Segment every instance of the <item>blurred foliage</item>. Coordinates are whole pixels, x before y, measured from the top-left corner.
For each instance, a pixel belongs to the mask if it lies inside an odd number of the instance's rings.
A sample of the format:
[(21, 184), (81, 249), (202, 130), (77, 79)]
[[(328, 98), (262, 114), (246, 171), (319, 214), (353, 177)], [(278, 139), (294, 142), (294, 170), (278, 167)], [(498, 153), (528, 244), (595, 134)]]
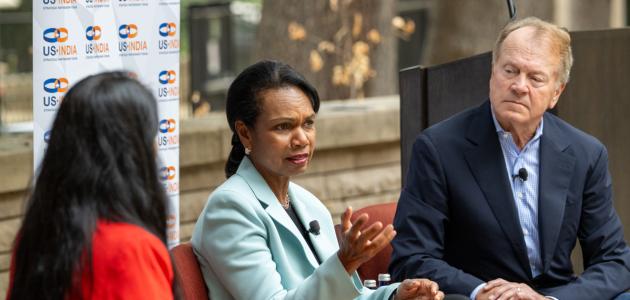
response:
[[(268, 0), (263, 5), (261, 25), (263, 29), (259, 31), (257, 53), (258, 57), (270, 57), (288, 62), (319, 88), (322, 99), (347, 99), (396, 93), (395, 81), (397, 61), (397, 38), (408, 40), (416, 30), (415, 21), (398, 15), (397, 0), (364, 0), (360, 1), (344, 0), (330, 0), (290, 6), (283, 0)], [(273, 46), (265, 42), (273, 39)]]

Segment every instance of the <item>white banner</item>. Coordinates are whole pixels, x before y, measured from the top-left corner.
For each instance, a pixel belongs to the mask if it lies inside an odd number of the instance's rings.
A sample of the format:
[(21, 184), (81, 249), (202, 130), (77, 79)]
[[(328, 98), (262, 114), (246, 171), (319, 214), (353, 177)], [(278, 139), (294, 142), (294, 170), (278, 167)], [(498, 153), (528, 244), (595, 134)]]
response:
[(36, 171), (42, 158), (48, 141), (50, 127), (65, 93), (72, 85), (86, 76), (109, 70), (125, 70), (131, 72), (152, 91), (158, 102), (160, 124), (157, 140), (160, 162), (160, 176), (170, 200), (168, 218), (168, 242), (170, 248), (179, 242), (179, 62), (180, 40), (180, 0), (33, 0), (33, 131), (34, 167)]

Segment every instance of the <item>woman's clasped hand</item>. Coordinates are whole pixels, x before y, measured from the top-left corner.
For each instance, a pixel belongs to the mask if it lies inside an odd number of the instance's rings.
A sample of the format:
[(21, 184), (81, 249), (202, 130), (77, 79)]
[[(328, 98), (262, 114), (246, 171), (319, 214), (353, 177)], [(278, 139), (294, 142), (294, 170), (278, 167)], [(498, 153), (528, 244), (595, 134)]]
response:
[(396, 293), (394, 300), (440, 300), (444, 299), (444, 293), (439, 290), (438, 284), (430, 280), (426, 279), (405, 279), (399, 286)]

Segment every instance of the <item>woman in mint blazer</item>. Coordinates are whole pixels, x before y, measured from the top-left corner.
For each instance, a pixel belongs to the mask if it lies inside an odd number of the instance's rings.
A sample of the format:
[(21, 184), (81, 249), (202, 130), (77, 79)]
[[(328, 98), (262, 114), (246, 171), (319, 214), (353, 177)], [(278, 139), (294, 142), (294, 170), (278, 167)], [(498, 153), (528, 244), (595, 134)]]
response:
[(233, 132), (232, 149), (226, 168), (227, 180), (212, 193), (194, 229), (192, 241), (211, 299), (421, 299), (434, 300), (444, 298), (434, 282), (424, 279), (407, 280), (401, 284), (394, 284), (374, 290), (364, 289), (356, 272), (357, 268), (372, 257), (392, 240), (395, 234), (391, 224), (383, 228), (382, 223), (376, 223), (365, 229), (359, 230), (367, 220), (367, 215), (360, 216), (353, 224), (349, 221), (352, 211), (348, 208), (342, 218), (343, 235), (340, 247), (337, 241), (331, 217), (324, 205), (311, 193), (289, 181), (291, 177), (305, 171), (312, 156), (315, 144), (315, 119), (319, 106), (319, 99), (316, 90), (288, 65), (272, 61), (262, 61), (247, 68), (237, 77), (228, 90), (226, 110), (229, 125)]

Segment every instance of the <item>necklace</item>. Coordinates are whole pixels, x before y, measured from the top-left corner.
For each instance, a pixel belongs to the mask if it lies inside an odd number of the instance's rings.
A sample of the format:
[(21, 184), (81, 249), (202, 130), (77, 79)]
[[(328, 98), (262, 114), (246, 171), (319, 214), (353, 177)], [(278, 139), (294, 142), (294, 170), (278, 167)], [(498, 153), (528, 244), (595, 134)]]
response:
[(280, 199), (280, 203), (282, 207), (286, 210), (289, 209), (290, 205), (290, 200), (288, 192), (285, 199), (283, 200), (285, 201), (281, 200)]

